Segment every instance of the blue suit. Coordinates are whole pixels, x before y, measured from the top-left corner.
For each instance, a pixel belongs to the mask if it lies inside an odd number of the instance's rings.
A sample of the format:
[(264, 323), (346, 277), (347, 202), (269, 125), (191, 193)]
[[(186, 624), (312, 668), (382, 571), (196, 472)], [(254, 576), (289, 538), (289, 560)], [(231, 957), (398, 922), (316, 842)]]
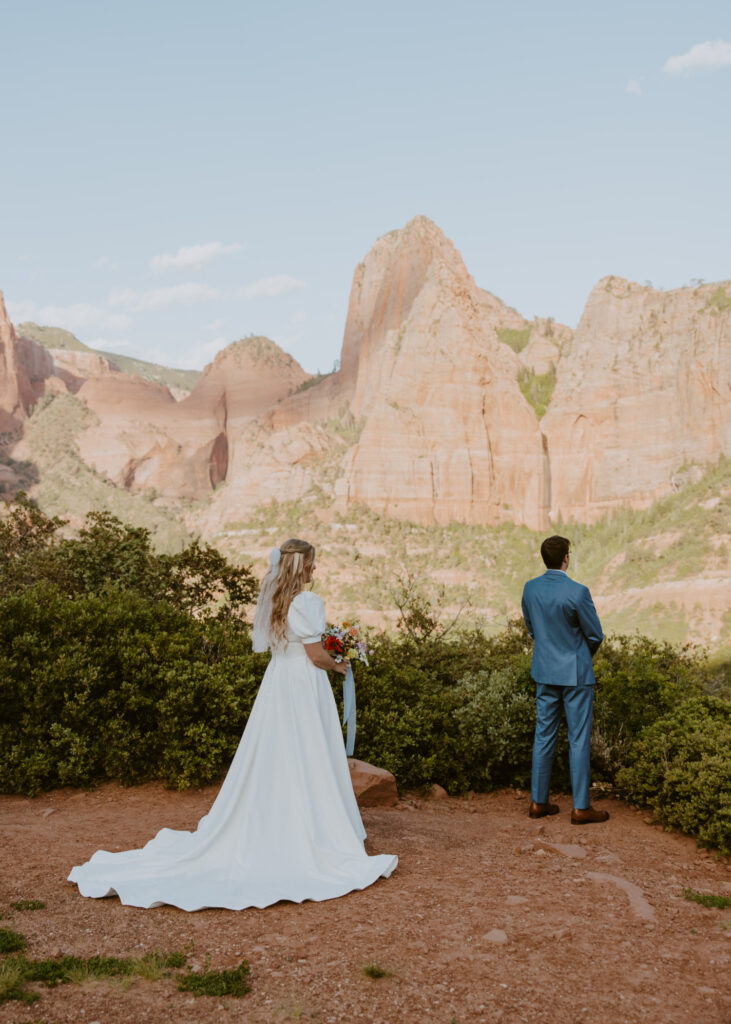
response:
[(602, 642), (603, 632), (588, 588), (572, 580), (563, 571), (550, 569), (541, 576), (526, 582), (523, 593), (522, 610), (527, 629), (534, 640), (531, 675), (536, 683), (537, 718), (533, 752), (532, 781), (532, 800), (542, 804), (548, 802), (551, 770), (555, 751), (562, 704), (566, 714), (570, 752), (570, 763), (574, 808), (589, 808), (591, 723), (595, 680), (592, 658)]

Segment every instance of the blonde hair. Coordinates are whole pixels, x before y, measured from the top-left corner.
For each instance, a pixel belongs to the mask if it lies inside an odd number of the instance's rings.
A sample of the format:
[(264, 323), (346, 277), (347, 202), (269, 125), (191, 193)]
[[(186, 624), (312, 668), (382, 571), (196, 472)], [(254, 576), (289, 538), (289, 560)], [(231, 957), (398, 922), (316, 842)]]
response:
[(306, 571), (315, 559), (315, 548), (308, 542), (292, 538), (280, 546), (280, 561), (271, 600), (271, 609), (270, 632), (274, 645), (284, 644), (286, 638), (287, 614), (292, 600), (304, 589), (306, 582)]

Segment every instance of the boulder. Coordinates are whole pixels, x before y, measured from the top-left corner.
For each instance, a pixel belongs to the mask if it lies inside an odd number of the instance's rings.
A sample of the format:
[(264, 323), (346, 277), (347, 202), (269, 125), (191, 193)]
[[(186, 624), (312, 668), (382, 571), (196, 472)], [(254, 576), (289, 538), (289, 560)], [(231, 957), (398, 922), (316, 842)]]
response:
[(359, 807), (379, 807), (394, 806), (398, 801), (398, 793), (395, 778), (390, 772), (354, 758), (348, 758), (351, 780)]

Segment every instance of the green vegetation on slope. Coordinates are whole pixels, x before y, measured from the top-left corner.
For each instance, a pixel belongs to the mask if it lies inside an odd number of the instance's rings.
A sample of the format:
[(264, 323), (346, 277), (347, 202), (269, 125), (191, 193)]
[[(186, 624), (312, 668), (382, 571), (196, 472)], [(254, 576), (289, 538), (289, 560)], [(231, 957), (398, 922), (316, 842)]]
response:
[(703, 311), (708, 310), (714, 313), (724, 312), (731, 307), (731, 297), (723, 285), (718, 285), (711, 295), (708, 299)]
[(99, 350), (98, 354), (108, 359), (121, 371), (130, 375), (135, 375), (155, 383), (185, 391), (192, 391), (201, 375), (200, 371), (170, 368), (131, 357)]
[[(332, 482), (339, 471), (337, 458), (317, 469), (320, 485), (297, 501), (264, 505), (246, 518), (229, 522), (214, 541), (232, 557), (262, 558), (272, 544), (292, 535), (309, 537), (318, 546), (318, 591), (344, 615), (362, 614), (366, 608), (387, 618), (393, 615), (392, 583), (394, 571), (407, 572), (424, 581), (432, 581), (439, 604), (455, 610), (468, 601), (482, 626), (493, 632), (503, 627), (507, 618), (518, 612), (523, 583), (544, 570), (538, 551), (543, 534), (508, 523), (493, 527), (460, 524), (424, 525), (383, 517), (362, 505), (341, 510), (334, 504)], [(627, 595), (617, 610), (603, 616), (607, 631), (630, 632), (637, 629), (662, 641), (683, 642), (695, 634), (702, 615), (682, 603), (660, 603), (657, 598), (644, 607), (635, 589), (717, 571), (726, 564), (731, 507), (731, 460), (723, 459), (697, 480), (642, 511), (623, 508), (593, 524), (555, 522), (549, 531), (565, 534), (573, 541), (572, 573), (599, 595)], [(718, 609), (719, 635), (710, 645), (720, 657), (731, 650), (731, 614)]]
[(32, 487), (32, 496), (49, 515), (59, 515), (79, 521), (92, 509), (101, 509), (111, 513), (127, 523), (150, 530), (159, 549), (169, 551), (178, 550), (190, 536), (178, 517), (119, 487), (89, 467), (80, 456), (76, 440), (80, 433), (93, 422), (94, 414), (78, 398), (65, 394), (49, 394), (39, 400), (26, 426), (24, 440), (30, 462), (40, 481)]
[(500, 341), (508, 345), (517, 353), (521, 352), (528, 344), (532, 330), (532, 324), (520, 329), (514, 329), (506, 328), (498, 329), (496, 333)]
[(24, 322), (17, 325), (16, 330), (17, 334), (26, 337), (48, 349), (64, 349), (76, 351), (91, 352), (95, 351), (77, 339), (71, 332), (55, 327), (38, 325), (32, 322)]
[(93, 349), (81, 342), (71, 333), (60, 328), (41, 326), (31, 322), (23, 322), (17, 326), (17, 333), (26, 337), (48, 348), (56, 348), (88, 352), (104, 357), (122, 372), (170, 387), (188, 391), (192, 390), (201, 375), (199, 371), (170, 368), (138, 359), (102, 350)]
[(521, 392), (526, 399), (533, 407), (538, 418), (541, 419), (547, 410), (551, 400), (556, 381), (556, 371), (554, 366), (546, 374), (537, 374), (527, 368), (523, 368), (519, 371), (518, 382)]

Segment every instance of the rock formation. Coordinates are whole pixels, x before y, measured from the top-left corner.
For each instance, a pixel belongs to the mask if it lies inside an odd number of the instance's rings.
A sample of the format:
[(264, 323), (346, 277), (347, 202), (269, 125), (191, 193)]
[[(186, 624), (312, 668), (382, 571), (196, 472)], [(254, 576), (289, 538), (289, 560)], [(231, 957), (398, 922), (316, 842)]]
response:
[(556, 385), (549, 409), (541, 424), (547, 444), (551, 472), (551, 515), (591, 522), (622, 503), (643, 508), (672, 489), (674, 476), (682, 466), (706, 464), (731, 451), (731, 286), (713, 285), (662, 292), (617, 278), (607, 277), (593, 289), (573, 339), (558, 364)]
[(168, 497), (204, 498), (229, 476), (229, 463), (236, 457), (236, 444), (248, 423), (309, 379), (298, 363), (268, 339), (255, 337), (236, 342), (224, 349), (206, 369), (189, 397), (177, 402), (167, 387), (122, 374), (90, 378), (80, 388), (79, 395), (97, 415), (98, 422), (83, 434), (79, 443), (83, 458), (118, 484), (131, 489), (152, 489)]
[(379, 239), (355, 274), (340, 370), (354, 419), (365, 422), (359, 441), (347, 455), (338, 489), (342, 503), (363, 503), (380, 512), (420, 522), (521, 523), (540, 529), (548, 513), (544, 458), (536, 414), (523, 397), (516, 381), (520, 365), (517, 355), (497, 338), (499, 329), (524, 327), (524, 319), (475, 285), (456, 250), (434, 224), (420, 216), (400, 231)]
[[(546, 318), (530, 322), (474, 283), (452, 243), (426, 217), (417, 217), (402, 229), (379, 238), (354, 273), (339, 370), (317, 382), (270, 340), (249, 337), (224, 349), (180, 402), (164, 384), (132, 375), (62, 331), (28, 325), (50, 350), (15, 334), (0, 300), (0, 427), (6, 453), (43, 390), (68, 390), (94, 413), (77, 442), (85, 461), (120, 487), (198, 502), (188, 525), (207, 534), (219, 532), (263, 503), (301, 498), (326, 475), (340, 509), (362, 503), (383, 514), (423, 523), (522, 524), (542, 530), (557, 516), (588, 521), (625, 502), (642, 507), (674, 487), (679, 475), (731, 451), (731, 285), (711, 285), (663, 293), (616, 278), (606, 278), (593, 289), (576, 333)], [(525, 393), (541, 412), (556, 378), (548, 410), (540, 421)], [(546, 386), (540, 402), (529, 389), (537, 382)]]
[(3, 439), (5, 448), (17, 437), (22, 425), (32, 407), (43, 392), (43, 381), (53, 373), (53, 360), (44, 350), (23, 338), (18, 338), (7, 314), (2, 293), (0, 291), (0, 443)]

